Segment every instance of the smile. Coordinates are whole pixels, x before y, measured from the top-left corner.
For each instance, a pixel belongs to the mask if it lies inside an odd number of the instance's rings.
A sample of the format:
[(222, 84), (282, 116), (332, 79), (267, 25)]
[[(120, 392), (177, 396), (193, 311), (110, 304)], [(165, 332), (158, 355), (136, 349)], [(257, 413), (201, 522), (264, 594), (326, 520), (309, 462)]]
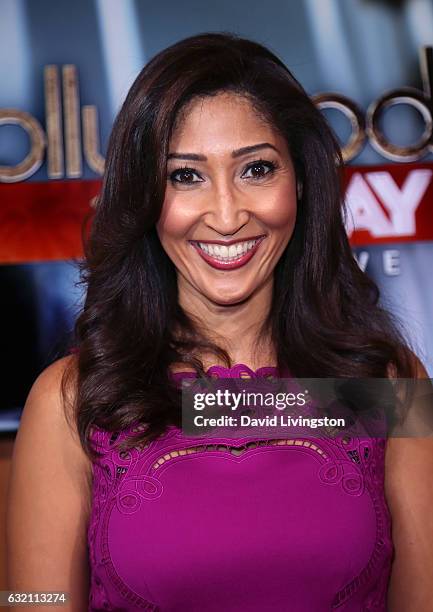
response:
[(217, 242), (212, 242), (190, 241), (190, 243), (207, 263), (213, 267), (219, 269), (233, 269), (238, 268), (246, 264), (254, 255), (265, 236), (263, 235), (247, 240), (229, 243)]

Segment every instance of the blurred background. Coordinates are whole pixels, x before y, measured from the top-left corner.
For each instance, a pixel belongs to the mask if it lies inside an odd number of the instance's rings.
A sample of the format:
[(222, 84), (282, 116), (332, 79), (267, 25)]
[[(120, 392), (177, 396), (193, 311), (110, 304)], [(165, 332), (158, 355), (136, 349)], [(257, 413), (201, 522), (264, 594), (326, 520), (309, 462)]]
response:
[(1, 363), (0, 432), (1, 487), (5, 488), (14, 436), (25, 399), (37, 374), (64, 350), (83, 297), (78, 281), (77, 261), (82, 257), (80, 227), (99, 189), (107, 142), (112, 123), (128, 89), (143, 65), (156, 53), (179, 39), (204, 31), (231, 31), (263, 43), (280, 56), (325, 114), (341, 142), (346, 160), (345, 194), (350, 216), (347, 229), (358, 264), (380, 284), (383, 303), (401, 319), (431, 377), (433, 373), (433, 285), (429, 282), (433, 262), (432, 111), (430, 84), (433, 77), (433, 0), (220, 0), (216, 2), (160, 0), (0, 0), (0, 303)]

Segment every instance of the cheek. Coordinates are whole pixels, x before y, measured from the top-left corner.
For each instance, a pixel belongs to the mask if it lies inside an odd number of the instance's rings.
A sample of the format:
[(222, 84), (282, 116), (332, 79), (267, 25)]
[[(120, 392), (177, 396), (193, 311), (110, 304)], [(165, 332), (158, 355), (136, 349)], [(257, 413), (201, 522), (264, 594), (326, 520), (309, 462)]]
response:
[(162, 243), (163, 243), (169, 240), (175, 240), (184, 238), (187, 233), (190, 229), (194, 222), (194, 216), (188, 207), (182, 206), (182, 202), (176, 202), (175, 199), (169, 199), (164, 202), (161, 214), (156, 226), (157, 232)]
[(288, 193), (287, 189), (275, 192), (267, 198), (263, 198), (263, 202), (260, 206), (260, 215), (263, 222), (271, 229), (276, 231), (280, 229), (285, 230), (293, 226), (296, 218), (297, 208), (297, 200), (295, 194)]

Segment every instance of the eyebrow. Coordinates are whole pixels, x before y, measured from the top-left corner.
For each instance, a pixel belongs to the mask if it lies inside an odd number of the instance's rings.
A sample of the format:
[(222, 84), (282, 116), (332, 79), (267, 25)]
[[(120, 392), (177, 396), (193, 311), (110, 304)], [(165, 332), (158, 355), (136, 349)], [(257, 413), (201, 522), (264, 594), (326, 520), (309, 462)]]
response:
[[(232, 151), (231, 156), (232, 158), (236, 158), (247, 154), (259, 150), (266, 148), (270, 148), (274, 150), (278, 153), (280, 153), (278, 149), (273, 145), (269, 143), (265, 142), (257, 144), (243, 147), (239, 149)], [(166, 159), (179, 159), (195, 161), (207, 161), (207, 157), (201, 154), (189, 153), (169, 153)]]

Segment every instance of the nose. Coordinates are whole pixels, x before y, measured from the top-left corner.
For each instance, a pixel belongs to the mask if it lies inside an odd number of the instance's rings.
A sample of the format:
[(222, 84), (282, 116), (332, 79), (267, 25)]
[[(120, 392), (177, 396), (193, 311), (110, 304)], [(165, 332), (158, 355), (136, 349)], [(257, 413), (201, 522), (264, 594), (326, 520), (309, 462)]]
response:
[(226, 184), (215, 187), (209, 195), (208, 205), (204, 220), (207, 226), (220, 235), (234, 235), (243, 227), (247, 224), (250, 219), (252, 214), (246, 196), (238, 192), (235, 187)]

